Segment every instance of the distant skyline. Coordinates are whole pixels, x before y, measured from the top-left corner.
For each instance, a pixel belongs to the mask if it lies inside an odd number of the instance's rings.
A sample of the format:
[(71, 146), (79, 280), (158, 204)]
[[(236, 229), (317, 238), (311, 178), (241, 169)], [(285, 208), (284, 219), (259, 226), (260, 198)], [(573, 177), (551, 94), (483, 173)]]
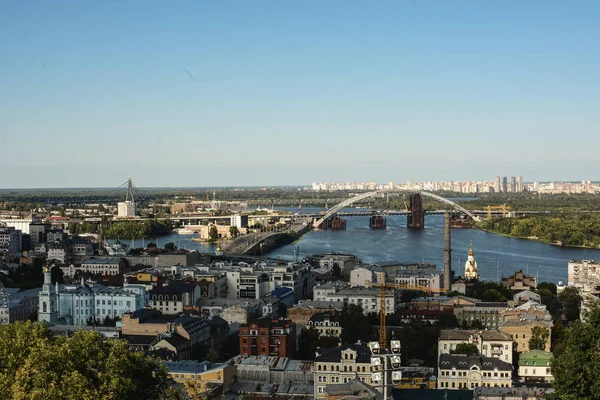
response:
[(272, 186), (306, 186), (317, 181), (404, 181), (493, 180), (495, 176), (523, 176), (527, 182), (598, 180), (600, 137), (600, 54), (598, 50), (600, 2), (589, 0), (573, 2), (545, 0), (470, 1), (466, 0), (430, 1), (419, 0), (366, 2), (337, 0), (292, 2), (272, 1), (125, 1), (79, 2), (37, 1), (0, 3), (0, 188), (115, 187), (131, 177), (138, 187)]

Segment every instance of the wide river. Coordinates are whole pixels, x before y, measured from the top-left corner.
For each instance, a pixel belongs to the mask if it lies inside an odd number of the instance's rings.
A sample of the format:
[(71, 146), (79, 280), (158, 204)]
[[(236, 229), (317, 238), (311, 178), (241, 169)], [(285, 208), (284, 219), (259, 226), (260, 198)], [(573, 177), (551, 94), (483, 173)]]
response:
[[(297, 241), (266, 254), (269, 257), (280, 257), (285, 260), (294, 260), (294, 251), (298, 250), (299, 259), (305, 256), (331, 251), (354, 254), (364, 262), (391, 261), (407, 262), (422, 261), (436, 264), (439, 269), (443, 268), (443, 216), (425, 216), (425, 229), (416, 231), (406, 228), (406, 216), (387, 217), (387, 230), (370, 230), (368, 217), (347, 217), (347, 230), (310, 231)], [(567, 282), (567, 265), (569, 260), (600, 259), (600, 250), (562, 248), (529, 240), (515, 239), (472, 229), (452, 229), (452, 268), (459, 275), (463, 274), (470, 242), (472, 242), (479, 273), (482, 279), (496, 281), (498, 277), (510, 275), (518, 268), (532, 275), (538, 274), (539, 281)], [(169, 242), (175, 243), (178, 247), (208, 253), (214, 252), (214, 245), (191, 241), (192, 236), (173, 234), (159, 239), (159, 246)], [(278, 209), (294, 212), (320, 212), (324, 209), (310, 208), (301, 209), (282, 207)], [(142, 244), (141, 240), (136, 240), (134, 245), (139, 248)], [(122, 240), (128, 245), (132, 241)], [(355, 211), (354, 208), (341, 211)]]

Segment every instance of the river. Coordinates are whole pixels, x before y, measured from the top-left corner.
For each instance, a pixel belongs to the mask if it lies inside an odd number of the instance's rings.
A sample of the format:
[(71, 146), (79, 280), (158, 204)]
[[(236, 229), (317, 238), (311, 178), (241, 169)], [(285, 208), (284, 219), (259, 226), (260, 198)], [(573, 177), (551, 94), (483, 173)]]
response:
[[(392, 261), (406, 262), (423, 261), (436, 264), (439, 269), (443, 268), (443, 216), (425, 216), (425, 229), (416, 231), (406, 228), (406, 216), (395, 216), (387, 217), (387, 230), (370, 230), (368, 217), (347, 217), (347, 230), (310, 231), (295, 242), (264, 255), (270, 257), (280, 257), (284, 260), (294, 260), (294, 250), (298, 249), (298, 258), (328, 251), (356, 254), (363, 262)], [(452, 229), (452, 267), (456, 273), (462, 275), (470, 243), (472, 241), (479, 273), (482, 279), (496, 281), (498, 277), (511, 275), (518, 268), (532, 275), (538, 275), (540, 281), (567, 282), (567, 265), (569, 260), (578, 259), (600, 259), (600, 250), (569, 248), (562, 248), (529, 240), (511, 238), (473, 229)], [(172, 241), (177, 247), (207, 253), (214, 253), (215, 245), (192, 241), (193, 235), (183, 235), (173, 234), (156, 239), (136, 240), (133, 244), (136, 248), (154, 241), (160, 246)], [(278, 209), (292, 212), (309, 213), (322, 212), (322, 208), (304, 208), (300, 210), (294, 207), (278, 207)], [(123, 243), (131, 245), (132, 240), (122, 240)], [(354, 208), (341, 211), (355, 211)]]

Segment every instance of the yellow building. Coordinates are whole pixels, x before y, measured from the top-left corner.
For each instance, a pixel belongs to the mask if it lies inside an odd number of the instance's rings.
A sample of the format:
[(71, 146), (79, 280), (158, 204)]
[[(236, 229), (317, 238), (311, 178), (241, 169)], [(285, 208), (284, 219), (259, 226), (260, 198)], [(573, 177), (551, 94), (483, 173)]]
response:
[(529, 341), (532, 335), (532, 329), (537, 326), (547, 329), (549, 334), (545, 346), (545, 351), (549, 353), (551, 346), (551, 331), (552, 323), (547, 321), (533, 320), (506, 320), (498, 330), (511, 336), (516, 345), (516, 350), (520, 353), (529, 351)]
[(231, 384), (236, 373), (236, 366), (227, 363), (221, 364), (213, 364), (207, 361), (200, 362), (188, 360), (189, 361), (171, 362), (162, 362), (168, 370), (169, 376), (178, 383), (193, 382), (199, 387), (200, 391), (208, 391), (208, 384), (214, 384), (223, 385), (223, 392), (226, 392)]

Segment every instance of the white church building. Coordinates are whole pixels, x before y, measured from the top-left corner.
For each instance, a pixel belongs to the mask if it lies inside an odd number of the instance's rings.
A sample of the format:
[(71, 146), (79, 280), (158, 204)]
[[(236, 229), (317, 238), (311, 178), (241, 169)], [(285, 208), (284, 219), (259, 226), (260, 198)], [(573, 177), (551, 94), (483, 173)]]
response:
[(86, 284), (82, 280), (81, 284), (61, 285), (52, 285), (50, 268), (46, 266), (44, 270), (44, 282), (42, 290), (39, 294), (38, 320), (54, 324), (76, 325), (80, 326), (87, 325), (89, 320), (95, 317), (96, 323), (100, 323), (107, 317), (113, 318), (120, 317), (123, 313), (136, 311), (143, 308), (149, 302), (148, 293), (144, 285), (129, 285), (125, 287), (107, 287), (98, 283)]

